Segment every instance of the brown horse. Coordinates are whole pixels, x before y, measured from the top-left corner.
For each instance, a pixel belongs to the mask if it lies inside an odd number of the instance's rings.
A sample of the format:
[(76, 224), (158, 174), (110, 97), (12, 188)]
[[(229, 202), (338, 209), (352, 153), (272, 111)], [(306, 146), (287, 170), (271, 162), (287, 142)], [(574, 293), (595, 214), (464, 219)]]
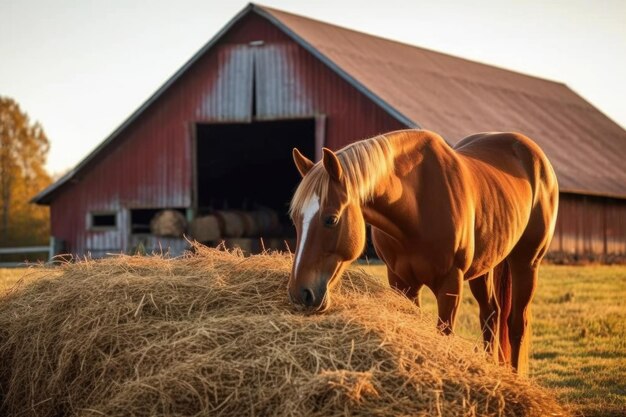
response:
[(303, 178), (291, 202), (290, 213), (297, 230), (296, 254), (289, 282), (289, 295), (293, 303), (315, 311), (324, 311), (330, 303), (329, 288), (338, 280), (345, 267), (361, 254), (366, 240), (365, 222), (371, 225), (373, 242), (377, 253), (387, 266), (389, 284), (419, 302), (420, 289), (425, 285), (436, 295), (440, 325), (444, 333), (452, 332), (460, 302), (463, 280), (469, 280), (470, 288), (480, 307), (480, 316), (486, 347), (503, 362), (509, 363), (521, 374), (527, 372), (530, 315), (529, 306), (536, 286), (539, 265), (549, 245), (555, 226), (558, 201), (558, 185), (551, 164), (538, 146), (527, 137), (516, 133), (483, 133), (464, 138), (453, 150), (438, 134), (423, 130), (403, 130), (354, 143), (336, 152), (323, 148), (323, 160), (315, 164), (294, 149), (294, 161)]

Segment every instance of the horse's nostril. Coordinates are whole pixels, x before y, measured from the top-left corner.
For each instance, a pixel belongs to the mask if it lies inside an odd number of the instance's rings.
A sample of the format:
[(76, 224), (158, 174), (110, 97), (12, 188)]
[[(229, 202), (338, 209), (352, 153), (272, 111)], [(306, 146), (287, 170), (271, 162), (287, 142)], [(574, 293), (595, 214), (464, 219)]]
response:
[(302, 288), (302, 300), (304, 304), (305, 305), (309, 307), (313, 305), (315, 301), (315, 297), (313, 292), (312, 290), (308, 288), (304, 288), (303, 290)]

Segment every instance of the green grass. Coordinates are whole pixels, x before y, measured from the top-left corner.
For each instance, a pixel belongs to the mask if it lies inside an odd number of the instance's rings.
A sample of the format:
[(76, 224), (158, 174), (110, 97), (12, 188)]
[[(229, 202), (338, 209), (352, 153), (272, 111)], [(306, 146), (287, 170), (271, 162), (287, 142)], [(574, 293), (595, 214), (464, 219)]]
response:
[(534, 337), (531, 366), (532, 376), (544, 386), (555, 388), (563, 400), (571, 403), (586, 416), (626, 415), (626, 266), (598, 266), (588, 267), (546, 266), (543, 272), (533, 307), (534, 325), (533, 329)]
[[(578, 414), (591, 417), (626, 415), (626, 266), (564, 266), (544, 265), (541, 270), (539, 283), (533, 304), (533, 337), (530, 367), (531, 378), (541, 385), (552, 388), (562, 403), (568, 405)], [(480, 345), (481, 338), (478, 321), (478, 307), (466, 285), (456, 331), (459, 336), (469, 339)], [(31, 270), (17, 269), (0, 269), (0, 293), (9, 288), (22, 278), (27, 281), (35, 279), (40, 275), (36, 268)], [(436, 314), (435, 298), (428, 290), (424, 290), (422, 297), (425, 312)], [(382, 265), (359, 266), (384, 280), (386, 268)]]

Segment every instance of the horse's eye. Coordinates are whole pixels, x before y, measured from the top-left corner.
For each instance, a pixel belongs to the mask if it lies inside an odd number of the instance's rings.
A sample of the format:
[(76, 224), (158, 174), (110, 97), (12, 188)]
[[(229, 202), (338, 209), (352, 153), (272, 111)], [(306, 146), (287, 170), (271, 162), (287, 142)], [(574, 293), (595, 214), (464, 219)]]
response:
[(331, 216), (327, 216), (324, 220), (324, 226), (327, 227), (331, 228), (336, 226), (338, 224), (339, 220), (338, 216), (332, 215)]

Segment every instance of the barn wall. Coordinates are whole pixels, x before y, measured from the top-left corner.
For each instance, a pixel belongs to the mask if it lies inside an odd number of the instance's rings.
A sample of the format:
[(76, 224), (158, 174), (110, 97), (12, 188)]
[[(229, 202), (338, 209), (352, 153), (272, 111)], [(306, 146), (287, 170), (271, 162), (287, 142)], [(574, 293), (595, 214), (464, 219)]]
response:
[[(191, 172), (190, 121), (198, 117), (197, 112), (205, 108), (203, 100), (215, 83), (215, 76), (219, 55), (210, 55), (200, 60), (187, 77), (174, 84), (156, 103), (145, 110), (137, 120), (119, 135), (114, 146), (109, 146), (106, 151), (99, 153), (97, 158), (84, 172), (77, 182), (65, 189), (51, 204), (52, 236), (66, 242), (68, 252), (77, 253), (127, 250), (127, 243), (130, 227), (127, 209), (132, 208), (187, 207), (191, 205)], [(119, 210), (119, 228), (115, 231), (88, 231), (86, 220), (91, 210)]]
[(255, 58), (257, 105), (256, 119), (271, 119), (287, 117), (301, 117), (322, 114), (326, 114), (326, 138), (325, 145), (335, 150), (353, 141), (407, 127), (388, 114), (286, 35), (276, 27), (257, 15), (252, 14), (246, 17), (242, 23), (228, 33), (222, 41), (227, 44), (248, 44), (258, 41), (263, 41), (264, 45), (255, 47)]
[(550, 249), (553, 252), (560, 252), (582, 256), (599, 256), (626, 255), (626, 200), (604, 197), (586, 196), (563, 193), (560, 196), (559, 211), (555, 233)]
[[(89, 251), (95, 254), (129, 249), (130, 221), (129, 210), (133, 208), (186, 208), (192, 206), (192, 134), (196, 122), (250, 121), (254, 117), (258, 119), (274, 119), (326, 115), (325, 146), (336, 149), (352, 141), (404, 127), (271, 24), (255, 14), (250, 14), (234, 27), (211, 51), (199, 59), (130, 125), (115, 138), (115, 143), (102, 150), (78, 178), (55, 197), (51, 204), (52, 236), (65, 242), (67, 252), (82, 254)], [(118, 229), (114, 231), (96, 231), (87, 229), (87, 219), (90, 211), (114, 210), (118, 212)], [(256, 93), (256, 114), (252, 115), (253, 83)], [(249, 42), (263, 40), (263, 46), (250, 46)], [(258, 78), (253, 81), (253, 70)]]

